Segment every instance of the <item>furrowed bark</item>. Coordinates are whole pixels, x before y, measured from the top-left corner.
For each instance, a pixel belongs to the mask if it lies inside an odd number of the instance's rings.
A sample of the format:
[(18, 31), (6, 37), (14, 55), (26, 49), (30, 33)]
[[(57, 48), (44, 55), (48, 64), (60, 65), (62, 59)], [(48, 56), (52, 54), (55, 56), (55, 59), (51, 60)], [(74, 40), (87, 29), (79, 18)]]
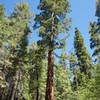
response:
[(53, 75), (53, 67), (52, 54), (52, 50), (49, 50), (48, 55), (48, 66), (47, 79), (46, 89), (46, 93), (45, 100), (54, 100), (54, 94), (53, 91), (54, 93), (54, 88)]

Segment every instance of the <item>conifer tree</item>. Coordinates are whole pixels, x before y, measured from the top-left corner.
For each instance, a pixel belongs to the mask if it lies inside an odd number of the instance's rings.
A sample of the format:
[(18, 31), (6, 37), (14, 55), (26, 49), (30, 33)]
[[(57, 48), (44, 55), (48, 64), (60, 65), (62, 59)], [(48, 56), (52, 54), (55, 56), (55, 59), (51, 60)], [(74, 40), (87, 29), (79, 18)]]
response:
[(67, 56), (65, 52), (65, 50), (63, 50), (61, 54), (60, 61), (59, 60), (59, 65), (56, 66), (55, 71), (55, 81), (56, 85), (55, 83), (56, 87), (55, 86), (56, 89), (55, 90), (56, 100), (70, 100), (72, 95), (70, 94), (72, 94), (70, 81), (69, 76), (69, 72), (66, 61), (67, 60)]
[(40, 14), (36, 16), (35, 21), (36, 22), (35, 27), (39, 27), (39, 36), (43, 38), (42, 39), (40, 42), (41, 43), (46, 46), (44, 47), (48, 49), (48, 70), (47, 75), (46, 90), (46, 95), (45, 100), (54, 100), (54, 82), (53, 78), (54, 76), (53, 63), (52, 58), (53, 60), (53, 55), (52, 55), (55, 48), (56, 40), (58, 35), (63, 32), (62, 29), (64, 29), (65, 26), (62, 24), (68, 24), (66, 20), (65, 21), (66, 15), (66, 14), (69, 10), (69, 2), (66, 0), (40, 0), (40, 2), (39, 9), (41, 10)]
[(28, 23), (30, 16), (29, 7), (28, 9), (28, 4), (24, 3), (20, 3), (22, 4), (18, 4), (15, 9), (10, 18), (11, 22), (10, 23), (11, 29), (12, 27), (13, 34), (11, 34), (11, 37), (10, 37), (12, 41), (10, 43), (11, 48), (10, 53), (11, 51), (10, 60), (12, 64), (12, 71), (13, 72), (9, 71), (8, 76), (11, 75), (10, 77), (12, 78), (9, 80), (8, 78), (9, 83), (9, 87), (8, 91), (7, 100), (10, 100), (19, 99), (23, 97), (22, 94), (22, 85), (21, 83), (23, 74), (24, 58), (26, 53), (26, 49), (28, 44), (27, 38), (28, 34), (30, 31), (28, 27)]
[(4, 6), (0, 4), (0, 99), (3, 100), (4, 99), (4, 95), (6, 95), (7, 83), (5, 78), (5, 74), (4, 67), (5, 64), (4, 60), (6, 60), (7, 55), (5, 54), (5, 50), (3, 46), (4, 41), (4, 37), (5, 38), (3, 33), (4, 31), (3, 27), (4, 28), (5, 27), (4, 23), (7, 23), (7, 20), (5, 20), (4, 10)]
[(98, 100), (100, 97), (100, 64), (99, 62), (96, 66), (96, 74), (94, 84), (91, 85), (93, 85), (92, 88), (92, 93), (94, 100)]
[(97, 0), (96, 3), (96, 16), (100, 18), (100, 0)]
[(80, 68), (81, 73), (83, 73), (89, 77), (90, 79), (91, 75), (91, 70), (92, 66), (91, 63), (91, 59), (87, 51), (85, 46), (84, 45), (84, 41), (82, 36), (79, 30), (77, 29), (76, 28), (75, 33), (74, 43), (75, 51), (76, 55), (78, 59), (78, 64)]
[(97, 100), (98, 99), (100, 98), (100, 87), (99, 89), (100, 85), (100, 0), (97, 0), (97, 6), (96, 11), (96, 15), (98, 18), (97, 25), (97, 29), (96, 34), (98, 34), (97, 44), (95, 46), (97, 50), (96, 49), (97, 53), (97, 57), (98, 61), (96, 69), (96, 73), (95, 82), (95, 87), (94, 91), (95, 89), (94, 93)]
[(78, 86), (78, 82), (79, 84), (78, 79), (77, 72), (79, 68), (79, 66), (77, 66), (78, 63), (76, 55), (73, 53), (72, 52), (69, 56), (69, 62), (71, 74), (72, 82), (71, 81), (72, 87), (73, 92), (74, 91), (77, 90)]
[[(0, 80), (1, 82), (0, 81), (1, 85), (2, 88), (2, 86), (7, 88), (4, 89), (3, 87), (4, 95), (2, 91), (2, 94), (1, 93), (0, 95), (2, 95), (1, 97), (1, 100), (3, 99), (4, 100), (7, 94), (8, 87), (7, 83), (8, 84), (7, 80), (7, 76), (8, 70), (11, 66), (12, 65), (9, 59), (10, 54), (10, 50), (9, 43), (10, 39), (9, 36), (11, 35), (11, 31), (12, 31), (10, 27), (9, 28), (10, 19), (6, 16), (4, 12), (4, 8), (3, 5), (0, 5), (0, 75), (1, 73), (0, 77), (3, 79)], [(1, 89), (0, 88), (1, 91), (0, 92), (3, 90)], [(2, 83), (3, 81), (3, 85)]]
[(99, 62), (100, 60), (100, 0), (97, 0), (97, 4), (96, 15), (98, 18), (97, 22), (94, 22), (90, 23), (90, 32), (89, 30), (90, 36), (90, 45), (91, 49), (94, 49), (93, 56), (96, 56), (96, 61)]
[(91, 94), (93, 99), (96, 100), (98, 100), (100, 97), (100, 0), (97, 0), (96, 15), (98, 18), (97, 22), (95, 22), (97, 21), (90, 23), (90, 33), (89, 31), (90, 35), (90, 43), (91, 41), (90, 46), (93, 50), (94, 48), (93, 56), (96, 56), (96, 61), (97, 63), (93, 65), (96, 67), (96, 68), (94, 80), (94, 82), (93, 82), (91, 90), (92, 90), (92, 94)]
[(46, 68), (47, 70), (46, 65), (47, 65), (45, 57), (45, 51), (43, 47), (39, 45), (37, 45), (37, 48), (33, 50), (34, 49), (31, 50), (29, 54), (30, 54), (30, 58), (29, 56), (30, 61), (28, 62), (31, 62), (31, 66), (29, 70), (30, 79), (29, 82), (30, 80), (29, 84), (30, 90), (30, 94), (32, 95), (32, 99), (36, 100), (40, 100), (45, 99), (45, 90), (46, 88), (45, 87), (46, 83), (45, 85), (46, 81), (46, 72), (47, 74)]

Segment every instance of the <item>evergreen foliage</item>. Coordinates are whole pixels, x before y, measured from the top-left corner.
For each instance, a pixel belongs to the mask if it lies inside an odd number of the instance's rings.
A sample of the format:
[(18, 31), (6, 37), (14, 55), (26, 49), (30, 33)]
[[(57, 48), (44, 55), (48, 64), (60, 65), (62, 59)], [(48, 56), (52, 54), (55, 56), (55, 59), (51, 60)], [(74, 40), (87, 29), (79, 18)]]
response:
[(96, 56), (96, 60), (94, 61), (99, 62), (100, 60), (100, 1), (98, 0), (97, 0), (97, 4), (96, 15), (98, 18), (97, 22), (91, 22), (90, 25), (90, 32), (89, 30), (90, 36), (90, 45), (91, 49), (94, 49), (93, 56)]
[[(75, 29), (74, 46), (75, 52), (66, 54), (66, 41), (68, 34), (70, 23), (70, 21), (67, 15), (70, 11), (69, 0), (41, 0), (38, 7), (39, 13), (34, 17), (30, 10), (29, 4), (25, 2), (18, 3), (13, 10), (11, 14), (7, 15), (5, 14), (5, 10), (4, 6), (0, 3), (0, 100), (99, 100), (100, 98), (100, 0), (97, 0), (96, 9), (96, 13), (97, 21), (90, 23), (90, 28), (89, 32), (90, 38), (90, 46), (93, 51), (93, 56), (91, 57), (88, 52), (85, 46), (84, 42), (84, 38), (78, 28)], [(30, 34), (36, 29), (38, 29), (37, 37), (40, 37), (36, 42), (32, 41), (29, 44)], [(92, 58), (95, 59), (95, 62), (92, 62)], [(55, 52), (58, 48), (60, 51)]]
[(84, 41), (82, 36), (79, 30), (77, 29), (76, 28), (75, 33), (74, 44), (76, 55), (78, 59), (78, 64), (80, 68), (81, 73), (83, 73), (89, 77), (90, 79), (91, 75), (91, 67), (92, 69), (91, 59), (89, 55), (85, 46), (84, 45)]
[[(48, 69), (47, 76), (46, 91), (46, 95), (45, 99), (52, 100), (55, 98), (54, 95), (54, 79), (53, 81), (54, 73), (53, 62), (52, 58), (53, 60), (53, 54), (52, 56), (53, 50), (57, 49), (54, 47), (56, 46), (57, 42), (56, 42), (60, 32), (61, 33), (63, 32), (62, 29), (66, 30), (66, 29), (63, 24), (66, 19), (67, 21), (66, 16), (66, 14), (69, 10), (69, 2), (66, 0), (41, 0), (38, 8), (40, 9), (40, 14), (36, 15), (35, 22), (35, 23), (34, 27), (37, 28), (38, 26), (39, 30), (39, 36), (43, 38), (41, 39), (43, 40), (39, 41), (48, 51)], [(61, 44), (58, 46), (60, 46), (64, 45), (61, 43), (57, 43), (59, 44)], [(69, 23), (64, 23), (67, 24)]]

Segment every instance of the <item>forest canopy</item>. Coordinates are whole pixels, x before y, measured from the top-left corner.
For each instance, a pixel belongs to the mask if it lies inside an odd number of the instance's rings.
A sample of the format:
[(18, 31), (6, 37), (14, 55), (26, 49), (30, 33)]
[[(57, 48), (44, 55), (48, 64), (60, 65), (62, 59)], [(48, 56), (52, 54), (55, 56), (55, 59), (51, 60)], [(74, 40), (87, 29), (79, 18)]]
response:
[[(30, 8), (29, 4), (23, 0), (17, 3), (12, 12), (8, 16), (5, 12), (5, 6), (0, 1), (0, 100), (99, 100), (100, 98), (100, 0), (97, 0), (96, 3), (95, 16), (97, 19), (89, 23), (89, 31), (88, 29), (89, 40), (88, 49), (85, 42), (85, 37), (83, 36), (79, 27), (75, 27), (74, 31), (73, 40), (73, 44), (74, 49), (67, 53), (67, 40), (71, 35), (69, 31), (73, 23), (69, 16), (71, 12), (71, 7), (70, 0), (40, 0), (38, 5), (36, 9), (38, 9), (38, 13), (33, 12)], [(34, 32), (35, 30), (38, 40), (31, 39), (30, 34), (35, 38)], [(89, 51), (89, 46), (92, 53), (91, 55)]]

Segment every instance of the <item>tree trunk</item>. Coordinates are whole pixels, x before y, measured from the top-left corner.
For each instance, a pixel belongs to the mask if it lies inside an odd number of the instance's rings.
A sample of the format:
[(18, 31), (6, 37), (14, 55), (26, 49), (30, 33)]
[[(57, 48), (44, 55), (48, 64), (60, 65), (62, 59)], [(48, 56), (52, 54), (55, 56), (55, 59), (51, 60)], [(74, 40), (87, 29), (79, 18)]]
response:
[(13, 88), (11, 92), (12, 92), (11, 95), (10, 99), (6, 99), (9, 100), (14, 100), (15, 95), (18, 83), (19, 75), (19, 70), (17, 71), (16, 72), (15, 80)]
[(9, 83), (9, 87), (7, 93), (6, 100), (10, 100), (13, 88), (13, 84), (11, 83)]
[(48, 55), (48, 67), (47, 78), (46, 89), (46, 93), (45, 100), (54, 100), (54, 88), (53, 75), (54, 74), (53, 71), (53, 65), (52, 54), (52, 50), (49, 50)]
[(39, 100), (39, 91), (38, 86), (36, 92), (37, 92), (36, 96), (36, 100)]
[(39, 100), (39, 83), (38, 85), (39, 79), (38, 80), (39, 77), (38, 72), (38, 68), (36, 66), (36, 76), (37, 84), (36, 93), (37, 91), (36, 96), (36, 100)]
[(5, 92), (4, 94), (5, 90), (4, 92), (5, 89), (4, 88), (0, 88), (0, 100), (4, 100), (5, 96)]

